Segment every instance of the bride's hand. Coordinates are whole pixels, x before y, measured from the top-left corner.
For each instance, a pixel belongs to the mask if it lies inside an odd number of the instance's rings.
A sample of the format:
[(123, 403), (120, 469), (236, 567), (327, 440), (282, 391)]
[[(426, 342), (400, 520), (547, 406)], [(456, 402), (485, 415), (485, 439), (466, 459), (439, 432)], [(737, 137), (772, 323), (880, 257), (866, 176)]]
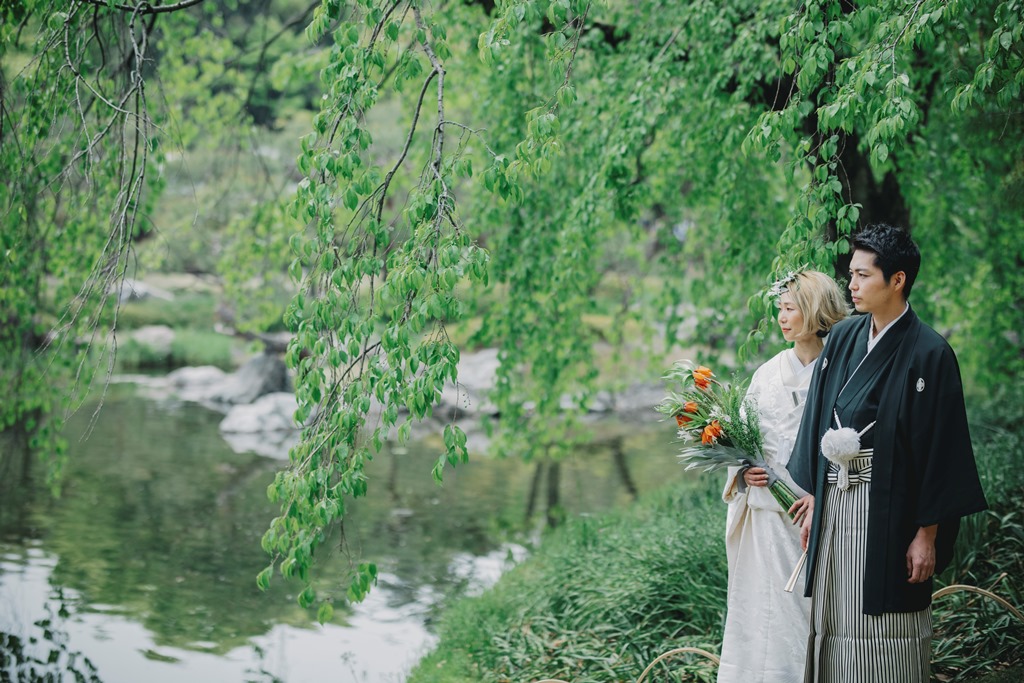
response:
[(745, 470), (743, 476), (747, 485), (753, 487), (767, 487), (769, 478), (767, 472), (764, 468), (756, 467), (750, 467)]

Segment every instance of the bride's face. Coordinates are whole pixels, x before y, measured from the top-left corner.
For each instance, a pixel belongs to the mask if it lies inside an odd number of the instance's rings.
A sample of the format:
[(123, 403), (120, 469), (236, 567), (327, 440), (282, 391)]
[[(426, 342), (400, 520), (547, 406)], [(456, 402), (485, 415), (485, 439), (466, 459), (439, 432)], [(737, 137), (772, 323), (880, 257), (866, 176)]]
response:
[(793, 299), (792, 295), (788, 292), (783, 292), (778, 299), (779, 310), (777, 320), (783, 335), (787, 342), (795, 342), (801, 335), (800, 333), (804, 326), (803, 316)]

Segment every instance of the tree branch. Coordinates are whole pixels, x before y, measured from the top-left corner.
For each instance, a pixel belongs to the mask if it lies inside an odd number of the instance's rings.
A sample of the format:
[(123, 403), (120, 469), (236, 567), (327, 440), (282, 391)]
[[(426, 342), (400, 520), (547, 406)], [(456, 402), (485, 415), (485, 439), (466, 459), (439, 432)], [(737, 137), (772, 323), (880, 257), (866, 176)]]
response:
[(154, 6), (144, 0), (135, 6), (118, 3), (111, 5), (104, 0), (82, 0), (83, 2), (97, 6), (106, 8), (111, 6), (115, 9), (126, 12), (142, 15), (152, 15), (168, 13), (183, 10), (201, 3), (205, 0), (183, 0), (172, 5), (162, 5)]

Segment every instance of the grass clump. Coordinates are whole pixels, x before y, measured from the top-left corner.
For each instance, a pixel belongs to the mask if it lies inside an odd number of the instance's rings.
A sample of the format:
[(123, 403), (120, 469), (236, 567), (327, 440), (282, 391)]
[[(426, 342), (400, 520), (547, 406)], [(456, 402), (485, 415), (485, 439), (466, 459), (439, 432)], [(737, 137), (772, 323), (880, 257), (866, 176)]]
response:
[(190, 329), (177, 330), (171, 346), (170, 360), (172, 367), (212, 365), (229, 371), (236, 365), (234, 351), (238, 343), (235, 339), (219, 333)]
[[(137, 301), (129, 301), (120, 306), (118, 313), (119, 340), (116, 359), (119, 371), (168, 370), (184, 366), (198, 366), (211, 365), (227, 370), (234, 368), (246, 342), (213, 330), (217, 315), (218, 297), (212, 292), (179, 293), (172, 299), (152, 297)], [(167, 326), (173, 330), (173, 338), (169, 344), (153, 344), (133, 337), (133, 332), (148, 326)]]
[[(684, 484), (681, 488), (652, 495), (635, 507), (601, 516), (576, 519), (548, 534), (536, 555), (506, 575), (486, 595), (457, 602), (442, 619), (440, 647), (421, 662), (410, 678), (410, 683), (443, 683), (525, 681), (558, 678), (574, 681), (635, 681), (650, 662), (672, 647), (693, 646), (718, 652), (725, 603), (727, 574), (723, 538), (725, 508), (716, 494)], [(712, 681), (715, 674), (705, 660), (672, 660), (671, 669)], [(662, 669), (657, 680), (666, 680)]]

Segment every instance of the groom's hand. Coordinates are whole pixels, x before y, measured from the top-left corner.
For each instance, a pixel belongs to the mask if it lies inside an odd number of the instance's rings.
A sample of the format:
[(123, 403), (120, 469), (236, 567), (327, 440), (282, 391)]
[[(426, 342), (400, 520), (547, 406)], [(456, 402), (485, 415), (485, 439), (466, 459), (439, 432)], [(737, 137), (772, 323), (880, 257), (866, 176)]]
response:
[(805, 515), (810, 515), (813, 513), (814, 499), (813, 495), (809, 494), (796, 501), (787, 511), (791, 517), (794, 524), (799, 524)]
[(935, 546), (935, 538), (937, 530), (937, 524), (926, 527), (920, 527), (908, 549), (906, 556), (906, 563), (909, 583), (921, 583), (931, 578), (934, 572), (936, 559)]
[(813, 494), (807, 494), (792, 505), (788, 511), (793, 517), (794, 524), (801, 523), (801, 543), (802, 549), (806, 551), (810, 532), (815, 500)]

